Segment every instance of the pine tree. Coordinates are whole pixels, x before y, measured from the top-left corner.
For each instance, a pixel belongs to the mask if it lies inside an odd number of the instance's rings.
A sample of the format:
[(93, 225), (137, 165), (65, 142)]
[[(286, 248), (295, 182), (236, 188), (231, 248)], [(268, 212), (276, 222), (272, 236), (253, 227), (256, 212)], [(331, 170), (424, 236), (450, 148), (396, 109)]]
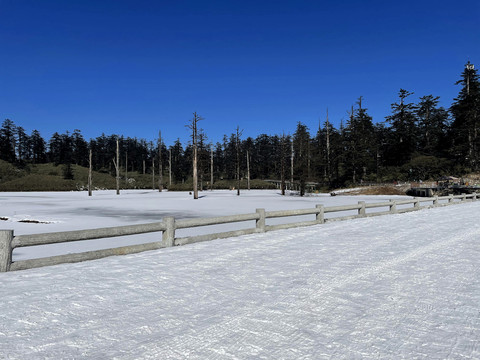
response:
[(72, 160), (75, 164), (83, 166), (88, 166), (88, 161), (89, 155), (88, 144), (83, 137), (80, 130), (75, 129), (72, 134), (71, 138), (72, 144)]
[(374, 128), (372, 119), (367, 113), (366, 109), (362, 107), (362, 97), (360, 97), (357, 103), (358, 107), (355, 111), (352, 109), (345, 131), (345, 154), (344, 158), (346, 175), (355, 183), (361, 180), (366, 180), (367, 175), (375, 171), (375, 145)]
[(29, 142), (31, 154), (32, 154), (31, 159), (33, 163), (42, 163), (46, 162), (46, 143), (45, 141), (40, 134), (38, 130), (33, 130), (30, 136), (30, 142)]
[(28, 135), (26, 134), (24, 129), (20, 126), (19, 125), (16, 129), (17, 158), (17, 161), (22, 164), (23, 164), (31, 159), (30, 143), (30, 139)]
[(299, 180), (300, 184), (300, 196), (304, 196), (306, 189), (306, 183), (308, 176), (308, 163), (310, 135), (307, 126), (298, 121), (296, 130), (293, 136), (294, 160), (294, 170), (295, 178)]
[(478, 134), (480, 123), (480, 86), (479, 77), (472, 63), (468, 62), (461, 76), (461, 80), (457, 81), (456, 85), (462, 85), (462, 88), (450, 109), (453, 117), (451, 132), (453, 154), (457, 161), (470, 167), (474, 170), (478, 170), (479, 166), (479, 158), (480, 140)]
[(421, 97), (416, 110), (421, 135), (419, 139), (419, 148), (424, 155), (439, 156), (444, 155), (447, 145), (446, 137), (448, 129), (448, 112), (442, 107), (438, 107), (439, 97), (435, 97), (432, 95), (427, 95), (422, 97)]
[(13, 121), (9, 119), (5, 119), (0, 130), (0, 158), (8, 162), (13, 163), (16, 161), (16, 156), (15, 152), (16, 144), (15, 131), (16, 133), (16, 127)]
[(399, 102), (391, 105), (392, 111), (392, 115), (386, 117), (386, 122), (391, 125), (392, 137), (389, 152), (390, 159), (395, 166), (400, 166), (410, 161), (417, 148), (417, 122), (414, 104), (406, 102), (407, 97), (413, 94), (413, 93), (403, 89), (400, 89), (398, 96), (399, 96)]

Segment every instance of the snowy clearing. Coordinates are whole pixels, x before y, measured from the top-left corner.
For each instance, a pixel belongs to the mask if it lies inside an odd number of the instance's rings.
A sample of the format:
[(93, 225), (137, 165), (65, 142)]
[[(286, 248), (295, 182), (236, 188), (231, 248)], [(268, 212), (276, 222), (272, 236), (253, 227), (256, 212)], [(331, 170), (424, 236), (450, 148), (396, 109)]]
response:
[(411, 213), (328, 223), (323, 225), (251, 235), (75, 264), (69, 264), (0, 274), (2, 294), (0, 312), (0, 354), (6, 359), (274, 359), (480, 359), (480, 228), (478, 221), (480, 201), (459, 205), (432, 209)]
[[(17, 235), (76, 230), (157, 222), (168, 216), (173, 216), (177, 219), (199, 218), (249, 213), (254, 213), (256, 208), (264, 208), (268, 211), (313, 208), (320, 203), (326, 206), (337, 205), (355, 204), (359, 201), (376, 202), (383, 200), (404, 198), (397, 196), (348, 196), (332, 197), (328, 194), (322, 194), (301, 198), (297, 196), (281, 196), (278, 191), (267, 190), (253, 191), (242, 191), (241, 196), (237, 196), (235, 191), (205, 191), (200, 193), (200, 199), (195, 200), (186, 192), (165, 192), (138, 190), (123, 191), (118, 197), (114, 191), (95, 191), (92, 197), (88, 197), (86, 192), (64, 192), (0, 193), (0, 218), (7, 219), (0, 222), (0, 229), (13, 229)], [(14, 249), (13, 261), (108, 248), (161, 240), (161, 232), (148, 234), (62, 244)], [(254, 221), (243, 223), (216, 225), (177, 231), (177, 236), (199, 235), (205, 233), (228, 231), (254, 227)], [(273, 219), (267, 220), (267, 224), (310, 220), (314, 220), (314, 216), (299, 216), (294, 218)], [(346, 215), (345, 211), (343, 214), (329, 214), (325, 217)]]

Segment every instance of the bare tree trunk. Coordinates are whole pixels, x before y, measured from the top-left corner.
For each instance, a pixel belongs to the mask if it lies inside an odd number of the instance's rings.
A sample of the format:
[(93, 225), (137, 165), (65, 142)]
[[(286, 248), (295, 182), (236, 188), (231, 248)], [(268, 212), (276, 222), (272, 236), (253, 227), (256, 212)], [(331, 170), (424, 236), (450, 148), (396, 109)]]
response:
[(198, 166), (197, 168), (198, 160), (198, 151), (197, 140), (198, 136), (197, 131), (197, 125), (198, 121), (203, 120), (203, 118), (199, 116), (195, 111), (193, 114), (194, 116), (189, 125), (188, 126), (192, 131), (193, 158), (193, 185), (194, 199), (198, 199)]
[(126, 152), (125, 157), (125, 184), (128, 185), (128, 152)]
[(239, 130), (239, 126), (237, 126), (236, 137), (236, 143), (237, 167), (237, 196), (241, 195), (240, 194), (240, 137), (243, 131), (241, 131)]
[(163, 188), (163, 172), (162, 153), (162, 143), (161, 132), (159, 131), (158, 151), (159, 161), (159, 185), (158, 183), (159, 192), (162, 192)]
[(144, 159), (143, 161), (143, 175), (145, 175), (146, 171), (146, 164)]
[(152, 190), (155, 190), (155, 166), (154, 159), (152, 156)]
[(285, 135), (284, 133), (282, 137), (281, 150), (281, 194), (284, 195), (285, 195)]
[(246, 153), (247, 159), (247, 189), (250, 190), (250, 166), (249, 157), (249, 153), (248, 149)]
[(214, 175), (214, 169), (213, 150), (213, 146), (211, 146), (210, 163), (211, 178), (210, 181), (210, 190), (213, 191)]
[(328, 109), (327, 109), (326, 128), (326, 137), (327, 157), (327, 174), (329, 186), (331, 183), (331, 172), (330, 153), (330, 135), (329, 130), (330, 132), (329, 125), (329, 120), (328, 113)]
[(116, 144), (116, 162), (114, 159), (114, 163), (116, 170), (116, 194), (119, 195), (120, 193), (120, 168), (119, 170), (120, 163), (119, 165), (120, 157), (119, 144), (119, 140), (117, 137)]
[(308, 179), (311, 179), (311, 148), (310, 139), (308, 139), (307, 148), (307, 170), (308, 168), (307, 175)]
[(171, 149), (169, 149), (169, 190), (172, 184), (172, 162)]
[(90, 149), (89, 152), (89, 165), (88, 182), (88, 196), (92, 196), (92, 149)]
[(293, 140), (291, 143), (291, 171), (290, 186), (291, 190), (293, 190), (293, 186), (294, 172), (294, 157)]
[(194, 199), (198, 199), (198, 171), (197, 164), (198, 160), (197, 156), (198, 156), (197, 152), (198, 150), (195, 143), (193, 150), (193, 185)]

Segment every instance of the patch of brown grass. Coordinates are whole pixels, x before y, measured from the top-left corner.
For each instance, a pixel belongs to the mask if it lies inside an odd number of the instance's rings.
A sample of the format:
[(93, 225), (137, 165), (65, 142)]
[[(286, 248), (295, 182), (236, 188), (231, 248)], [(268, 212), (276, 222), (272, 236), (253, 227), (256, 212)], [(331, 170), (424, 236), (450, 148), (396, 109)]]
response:
[(373, 186), (371, 187), (366, 187), (363, 189), (359, 190), (359, 194), (362, 195), (404, 195), (406, 194), (406, 190), (401, 187), (389, 186)]

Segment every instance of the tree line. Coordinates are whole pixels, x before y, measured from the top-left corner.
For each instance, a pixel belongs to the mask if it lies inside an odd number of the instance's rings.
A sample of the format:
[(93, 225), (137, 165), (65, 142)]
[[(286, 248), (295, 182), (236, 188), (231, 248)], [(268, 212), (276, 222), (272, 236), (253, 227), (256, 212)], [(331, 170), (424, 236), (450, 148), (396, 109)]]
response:
[[(156, 142), (113, 134), (107, 135), (103, 134), (87, 141), (78, 129), (61, 134), (56, 131), (47, 142), (36, 129), (29, 133), (9, 119), (4, 120), (0, 129), (0, 159), (20, 166), (49, 162), (65, 166), (65, 177), (71, 176), (70, 165), (92, 166), (93, 170), (115, 174), (115, 159), (119, 158), (119, 165), (126, 170), (145, 174), (155, 172), (164, 175), (160, 186), (183, 182), (198, 178), (199, 185), (195, 189), (218, 179), (281, 179), (283, 183), (296, 182), (304, 192), (306, 182), (313, 182), (328, 188), (360, 183), (434, 179), (446, 174), (462, 174), (478, 170), (480, 158), (480, 84), (477, 69), (468, 61), (456, 85), (460, 85), (460, 91), (448, 109), (439, 106), (439, 97), (432, 95), (421, 96), (415, 103), (412, 92), (402, 89), (398, 93), (397, 101), (391, 105), (391, 114), (382, 121), (374, 123), (361, 97), (349, 111), (348, 119), (336, 129), (326, 113), (326, 120), (315, 129), (310, 129), (299, 121), (293, 134), (261, 134), (256, 137), (241, 138), (242, 132), (238, 126), (232, 134), (223, 136), (222, 140), (214, 143), (208, 139), (204, 130), (197, 126), (197, 122), (203, 120), (196, 112), (187, 125), (192, 131), (190, 142), (184, 144), (178, 139), (167, 148), (160, 136)], [(90, 149), (92, 153), (91, 165), (88, 158)], [(120, 156), (116, 155), (118, 139)], [(195, 159), (197, 166), (191, 166)]]

